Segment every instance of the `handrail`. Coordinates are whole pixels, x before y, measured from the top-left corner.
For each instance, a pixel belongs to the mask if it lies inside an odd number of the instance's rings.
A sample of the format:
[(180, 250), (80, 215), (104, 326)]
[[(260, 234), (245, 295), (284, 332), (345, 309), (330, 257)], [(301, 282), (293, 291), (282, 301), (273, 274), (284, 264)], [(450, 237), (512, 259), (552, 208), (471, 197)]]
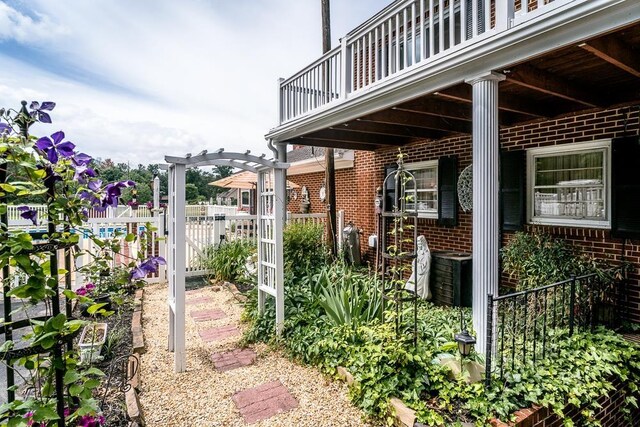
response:
[(328, 58), (340, 53), (340, 45), (323, 54), (322, 56), (296, 73), (290, 77), (283, 80), (279, 83), (281, 87), (286, 85), (292, 82), (296, 79), (302, 76), (307, 72), (320, 65)]
[(428, 64), (445, 55), (459, 50), (484, 37), (491, 37), (517, 25), (539, 17), (543, 14), (573, 2), (583, 2), (587, 0), (539, 0), (532, 4), (523, 0), (516, 10), (516, 0), (405, 0), (392, 3), (341, 38), (341, 43), (288, 78), (279, 80), (279, 125), (322, 109), (327, 105), (342, 102), (364, 89), (423, 65)]

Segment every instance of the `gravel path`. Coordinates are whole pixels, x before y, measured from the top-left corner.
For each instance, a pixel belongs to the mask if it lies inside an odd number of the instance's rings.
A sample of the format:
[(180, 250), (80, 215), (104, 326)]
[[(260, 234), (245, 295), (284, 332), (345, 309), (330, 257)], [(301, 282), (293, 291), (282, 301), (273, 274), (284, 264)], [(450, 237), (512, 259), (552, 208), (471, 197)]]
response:
[[(148, 426), (220, 426), (229, 427), (246, 425), (231, 399), (234, 393), (269, 382), (279, 380), (300, 403), (297, 408), (251, 425), (256, 427), (277, 426), (306, 426), (315, 427), (344, 426), (363, 426), (362, 412), (349, 403), (345, 384), (325, 378), (315, 369), (298, 365), (290, 361), (278, 352), (260, 344), (252, 347), (258, 356), (255, 364), (225, 372), (216, 372), (210, 359), (211, 353), (230, 350), (238, 347), (239, 336), (208, 343), (202, 341), (197, 331), (225, 325), (238, 325), (242, 307), (225, 288), (215, 293), (210, 286), (188, 296), (187, 300), (201, 296), (209, 297), (214, 301), (186, 306), (187, 372), (178, 374), (173, 373), (173, 354), (167, 351), (168, 310), (166, 304), (167, 293), (166, 285), (153, 285), (145, 288), (143, 304), (143, 326), (147, 351), (142, 357), (141, 368), (141, 389), (140, 400)], [(227, 314), (226, 318), (195, 323), (189, 312), (205, 309), (221, 309)]]

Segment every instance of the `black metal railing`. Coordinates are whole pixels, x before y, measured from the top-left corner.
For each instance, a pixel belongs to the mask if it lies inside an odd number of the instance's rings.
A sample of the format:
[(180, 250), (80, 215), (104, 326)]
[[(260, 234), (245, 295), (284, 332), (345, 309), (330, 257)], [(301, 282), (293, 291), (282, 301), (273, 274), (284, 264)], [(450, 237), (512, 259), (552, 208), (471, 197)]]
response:
[(491, 293), (487, 298), (487, 314), (486, 380), (488, 385), (493, 373), (502, 380), (509, 373), (520, 367), (549, 357), (549, 348), (556, 341), (572, 335), (576, 330), (603, 325), (610, 327), (617, 327), (622, 318), (621, 311), (626, 281), (621, 270), (614, 270), (601, 274), (594, 273), (570, 278), (566, 280), (537, 288), (494, 297)]

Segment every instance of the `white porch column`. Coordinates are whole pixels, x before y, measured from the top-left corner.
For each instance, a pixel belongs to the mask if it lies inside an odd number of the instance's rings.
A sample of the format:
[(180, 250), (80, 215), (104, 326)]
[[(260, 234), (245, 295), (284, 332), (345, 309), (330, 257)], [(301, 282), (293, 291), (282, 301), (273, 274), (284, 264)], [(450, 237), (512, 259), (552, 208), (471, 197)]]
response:
[(505, 79), (504, 75), (493, 72), (488, 72), (465, 82), (473, 86), (473, 141), (472, 145), (473, 177), (473, 273), (473, 327), (477, 338), (476, 349), (479, 353), (485, 353), (487, 340), (487, 294), (497, 295), (498, 288), (499, 222), (498, 200), (499, 186), (498, 180), (499, 172), (499, 133), (498, 110), (498, 92), (499, 82)]

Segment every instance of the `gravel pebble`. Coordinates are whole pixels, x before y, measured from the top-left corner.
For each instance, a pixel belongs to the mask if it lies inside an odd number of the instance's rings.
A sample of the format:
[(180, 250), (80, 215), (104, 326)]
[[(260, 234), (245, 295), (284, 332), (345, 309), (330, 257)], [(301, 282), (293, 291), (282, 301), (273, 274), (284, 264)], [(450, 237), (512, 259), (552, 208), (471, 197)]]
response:
[[(213, 353), (237, 348), (240, 337), (231, 337), (218, 342), (204, 343), (198, 335), (197, 330), (239, 323), (242, 307), (226, 288), (215, 293), (210, 286), (186, 298), (193, 298), (199, 295), (210, 297), (213, 302), (186, 306), (186, 336), (187, 372), (178, 374), (173, 372), (173, 353), (167, 351), (168, 324), (167, 285), (158, 284), (145, 287), (143, 306), (143, 327), (145, 336), (146, 352), (142, 357), (141, 368), (141, 387), (140, 400), (148, 426), (192, 426), (196, 425), (229, 427), (246, 425), (231, 399), (233, 393), (279, 379), (299, 402), (298, 408), (251, 425), (256, 427), (277, 426), (307, 426), (311, 427), (352, 426), (368, 426), (363, 420), (363, 413), (349, 402), (347, 386), (343, 382), (332, 381), (313, 368), (301, 366), (290, 361), (279, 352), (261, 344), (252, 347), (258, 356), (254, 365), (225, 372), (216, 372), (209, 357)], [(221, 308), (228, 316), (222, 319), (195, 323), (188, 313), (195, 310)]]

